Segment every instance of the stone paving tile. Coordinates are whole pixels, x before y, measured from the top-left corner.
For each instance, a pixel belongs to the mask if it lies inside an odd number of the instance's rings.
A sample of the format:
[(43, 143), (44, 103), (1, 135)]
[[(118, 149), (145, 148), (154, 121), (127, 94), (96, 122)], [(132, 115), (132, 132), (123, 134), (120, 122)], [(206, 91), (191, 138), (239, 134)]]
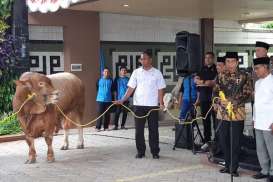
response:
[[(23, 141), (19, 141), (0, 144), (0, 182), (75, 182), (125, 182), (129, 181), (136, 182), (193, 182), (197, 181), (208, 182), (221, 182), (230, 181), (229, 176), (218, 172), (219, 168), (217, 165), (208, 162), (206, 155), (202, 154), (193, 155), (191, 151), (180, 149), (173, 151), (172, 148), (174, 133), (171, 127), (160, 127), (160, 138), (161, 158), (157, 160), (152, 159), (147, 142), (146, 158), (142, 159), (134, 159), (136, 153), (133, 129), (127, 130), (110, 131), (95, 133), (93, 128), (87, 128), (84, 130), (85, 136), (85, 149), (80, 150), (75, 149), (77, 142), (77, 135), (73, 134), (77, 131), (72, 131), (70, 137), (70, 150), (66, 151), (59, 150), (62, 143), (62, 135), (55, 136), (53, 144), (56, 158), (56, 162), (50, 164), (45, 161), (47, 148), (43, 139), (37, 139), (35, 143), (38, 157), (36, 165), (23, 164), (26, 158), (27, 152), (27, 144)], [(236, 182), (255, 182), (251, 177), (253, 172), (245, 170), (240, 170), (241, 177), (233, 180)], [(146, 129), (146, 140), (148, 133)]]

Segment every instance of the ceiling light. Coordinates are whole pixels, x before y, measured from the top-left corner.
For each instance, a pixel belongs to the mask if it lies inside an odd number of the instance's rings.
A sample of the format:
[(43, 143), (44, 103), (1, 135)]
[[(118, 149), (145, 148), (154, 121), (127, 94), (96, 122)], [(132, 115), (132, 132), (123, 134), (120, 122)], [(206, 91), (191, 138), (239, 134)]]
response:
[(124, 4), (121, 6), (125, 7), (129, 7), (129, 4)]

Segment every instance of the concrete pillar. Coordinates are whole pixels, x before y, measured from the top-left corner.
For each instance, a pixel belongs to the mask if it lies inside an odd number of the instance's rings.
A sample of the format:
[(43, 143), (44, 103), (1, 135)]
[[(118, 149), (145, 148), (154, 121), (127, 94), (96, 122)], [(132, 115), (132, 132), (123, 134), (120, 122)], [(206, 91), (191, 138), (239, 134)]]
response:
[(18, 63), (16, 68), (18, 72), (22, 72), (29, 71), (29, 58), (28, 43), (29, 39), (28, 26), (28, 10), (26, 5), (26, 1), (18, 0), (14, 0), (12, 10), (12, 33), (16, 40), (15, 45), (15, 49), (19, 51), (19, 53), (17, 59)]
[(203, 58), (205, 53), (209, 51), (213, 51), (214, 41), (214, 19), (204, 18), (202, 19), (200, 19), (200, 24), (201, 40), (202, 54), (202, 58)]
[(64, 46), (64, 64), (66, 72), (70, 72), (70, 67), (72, 63), (78, 64), (82, 64), (82, 72), (72, 72), (80, 78), (83, 82), (85, 86), (85, 100), (86, 104), (85, 115), (84, 119), (85, 123), (96, 117), (96, 81), (99, 77), (99, 55), (100, 39), (99, 18), (99, 14), (96, 12), (79, 11), (67, 10), (62, 10), (55, 13), (42, 14), (40, 13), (33, 13), (29, 14), (29, 25), (59, 26), (63, 26)]

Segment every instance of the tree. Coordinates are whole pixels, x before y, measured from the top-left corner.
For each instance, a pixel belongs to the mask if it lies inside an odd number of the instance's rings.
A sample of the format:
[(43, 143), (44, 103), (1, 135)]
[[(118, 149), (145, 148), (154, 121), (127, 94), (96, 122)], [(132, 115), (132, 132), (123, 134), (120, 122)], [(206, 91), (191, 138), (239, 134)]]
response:
[(3, 42), (4, 41), (4, 37), (6, 30), (10, 27), (6, 24), (5, 20), (1, 19), (0, 20), (0, 42)]
[[(18, 76), (14, 70), (13, 67), (16, 60), (17, 52), (14, 46), (16, 39), (11, 35), (9, 33), (10, 26), (8, 22), (11, 15), (12, 7), (13, 0), (0, 0), (0, 84), (0, 119), (4, 118), (12, 112), (12, 100), (15, 90), (15, 86), (13, 82), (14, 79), (18, 78)], [(17, 119), (12, 116), (11, 118), (2, 120), (0, 123), (0, 135), (15, 133), (19, 133), (20, 129)]]
[(264, 24), (263, 23), (262, 28), (270, 29), (273, 29), (273, 22), (271, 22), (269, 23)]

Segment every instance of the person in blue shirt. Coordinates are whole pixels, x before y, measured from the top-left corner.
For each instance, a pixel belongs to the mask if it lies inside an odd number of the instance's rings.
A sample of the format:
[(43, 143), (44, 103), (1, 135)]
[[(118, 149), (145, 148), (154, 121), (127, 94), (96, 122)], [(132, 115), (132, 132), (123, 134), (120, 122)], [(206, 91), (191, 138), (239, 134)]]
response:
[[(108, 68), (104, 68), (103, 72), (103, 76), (97, 81), (97, 95), (96, 100), (98, 104), (98, 115), (100, 115), (106, 111), (108, 107), (112, 104), (113, 85), (113, 81), (110, 75), (110, 71)], [(106, 130), (109, 128), (110, 118), (110, 111), (106, 113), (104, 117), (102, 117), (97, 121), (96, 126), (97, 131), (101, 131), (102, 121), (104, 125), (104, 130)]]
[[(190, 75), (184, 78), (180, 91), (181, 91), (181, 95), (179, 99), (180, 107), (180, 112), (179, 119), (182, 121), (186, 120), (189, 113), (193, 111), (190, 109), (193, 109), (193, 105), (196, 105), (198, 100), (198, 94), (196, 85), (194, 81), (194, 76)], [(190, 88), (191, 85), (191, 90)], [(191, 91), (191, 95), (190, 93)]]
[[(114, 82), (114, 86), (116, 95), (116, 100), (121, 100), (124, 96), (127, 90), (128, 86), (127, 86), (129, 79), (126, 75), (127, 74), (127, 70), (125, 66), (121, 66), (120, 69), (118, 78), (117, 76)], [(119, 118), (122, 111), (122, 118), (121, 129), (126, 129), (125, 126), (126, 121), (127, 117), (127, 109), (120, 105), (118, 105), (116, 106), (115, 121), (114, 119), (115, 125), (114, 130), (118, 130)], [(123, 103), (127, 106), (129, 105), (129, 102), (127, 101)]]

